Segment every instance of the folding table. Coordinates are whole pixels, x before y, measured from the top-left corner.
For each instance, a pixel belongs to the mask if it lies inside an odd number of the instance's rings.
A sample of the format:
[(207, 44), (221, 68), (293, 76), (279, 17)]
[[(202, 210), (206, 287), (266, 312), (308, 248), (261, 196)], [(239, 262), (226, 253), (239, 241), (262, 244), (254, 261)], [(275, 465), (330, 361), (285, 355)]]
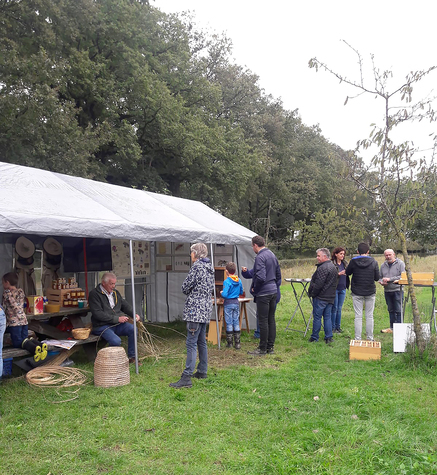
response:
[[(430, 328), (433, 323), (436, 331), (437, 331), (437, 326), (435, 312), (436, 314), (436, 304), (435, 289), (437, 285), (437, 282), (434, 282), (434, 272), (424, 272), (422, 273), (412, 273), (413, 282), (414, 286), (419, 287), (427, 287), (431, 288), (432, 294), (431, 299), (432, 309), (430, 313)], [(402, 303), (401, 315), (402, 323), (404, 322), (405, 311), (406, 305), (410, 298), (410, 292), (408, 287), (407, 293), (404, 297), (404, 301)], [(403, 286), (409, 285), (407, 279), (406, 272), (403, 272), (400, 280), (396, 282), (400, 285), (401, 290), (403, 293)]]
[[(307, 288), (312, 279), (308, 278), (304, 279), (290, 278), (286, 278), (285, 281), (290, 282), (296, 299), (297, 303), (296, 307), (287, 325), (286, 330), (290, 329), (290, 330), (299, 332), (304, 333), (304, 336), (306, 336), (311, 322), (312, 314), (312, 309), (307, 321), (304, 312), (301, 306), (301, 302), (305, 295), (309, 300), (311, 304), (311, 310), (312, 308), (312, 300), (308, 293)], [(300, 310), (303, 320), (305, 326), (305, 330), (300, 330), (296, 328), (289, 328), (298, 310)], [(297, 289), (298, 284), (302, 286), (299, 295), (298, 287)]]

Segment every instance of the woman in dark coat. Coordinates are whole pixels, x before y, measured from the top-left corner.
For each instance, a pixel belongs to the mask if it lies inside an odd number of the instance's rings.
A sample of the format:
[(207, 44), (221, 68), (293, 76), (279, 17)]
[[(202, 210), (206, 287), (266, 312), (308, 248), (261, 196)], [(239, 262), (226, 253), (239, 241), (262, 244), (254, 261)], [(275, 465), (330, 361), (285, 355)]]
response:
[[(207, 362), (208, 358), (206, 340), (206, 326), (210, 319), (212, 310), (212, 302), (214, 286), (214, 269), (210, 261), (207, 257), (208, 253), (206, 244), (198, 243), (191, 246), (191, 259), (193, 264), (187, 276), (182, 285), (182, 291), (187, 297), (184, 308), (183, 317), (187, 324), (187, 337), (186, 342), (187, 354), (186, 367), (183, 372), (180, 380), (174, 383), (170, 383), (170, 386), (175, 388), (192, 387), (191, 377), (193, 376), (199, 379), (203, 379), (207, 377)], [(199, 362), (197, 368), (197, 372), (193, 375), (195, 367), (197, 351), (199, 355)]]
[(347, 266), (347, 262), (345, 259), (345, 255), (346, 251), (344, 247), (337, 247), (332, 251), (331, 260), (337, 268), (339, 277), (336, 292), (336, 296), (331, 315), (333, 333), (342, 333), (341, 324), (342, 307), (346, 296), (346, 291), (349, 287), (350, 281), (349, 276), (345, 276), (345, 270)]

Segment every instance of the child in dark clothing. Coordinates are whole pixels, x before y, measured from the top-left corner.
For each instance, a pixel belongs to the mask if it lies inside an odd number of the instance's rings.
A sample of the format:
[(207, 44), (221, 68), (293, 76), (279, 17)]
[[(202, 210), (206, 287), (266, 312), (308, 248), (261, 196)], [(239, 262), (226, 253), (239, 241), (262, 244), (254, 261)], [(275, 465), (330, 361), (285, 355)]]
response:
[(229, 262), (226, 266), (226, 273), (227, 277), (223, 284), (223, 289), (220, 293), (224, 300), (224, 314), (226, 325), (227, 348), (231, 348), (234, 339), (234, 345), (235, 349), (241, 349), (240, 336), (241, 338), (241, 332), (239, 324), (239, 306), (238, 297), (243, 294), (243, 287), (241, 281), (235, 273), (236, 271), (236, 264), (233, 262)]
[(23, 290), (16, 287), (18, 283), (18, 277), (16, 273), (11, 272), (4, 275), (2, 279), (2, 284), (4, 289), (3, 296), (3, 306), (6, 316), (8, 330), (11, 336), (13, 346), (16, 348), (23, 348), (33, 355), (36, 362), (46, 359), (47, 354), (47, 345), (42, 343), (37, 340), (32, 338), (28, 338), (28, 322), (24, 310), (25, 295)]

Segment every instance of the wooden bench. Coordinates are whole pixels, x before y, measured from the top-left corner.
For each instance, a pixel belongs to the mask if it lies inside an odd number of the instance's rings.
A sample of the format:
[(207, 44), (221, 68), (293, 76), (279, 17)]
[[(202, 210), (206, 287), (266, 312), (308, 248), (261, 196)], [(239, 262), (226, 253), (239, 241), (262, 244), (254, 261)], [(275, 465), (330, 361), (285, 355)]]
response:
[[(413, 283), (415, 286), (422, 287), (430, 287), (432, 292), (431, 300), (432, 308), (430, 318), (430, 326), (434, 320), (434, 327), (437, 329), (436, 317), (435, 312), (436, 304), (435, 289), (437, 285), (434, 281), (434, 272), (421, 272), (417, 273), (412, 273)], [(406, 306), (409, 300), (410, 296), (410, 291), (409, 287), (407, 287), (407, 293), (402, 304), (402, 323), (404, 322), (405, 312)], [(408, 281), (407, 278), (406, 272), (401, 273), (401, 279), (397, 282), (400, 286), (408, 286)]]
[[(99, 340), (99, 336), (91, 334), (89, 338), (82, 340), (74, 340), (76, 343), (73, 348), (77, 346), (83, 345), (84, 350), (88, 357), (92, 362), (95, 358), (96, 351), (94, 344)], [(27, 350), (20, 348), (7, 347), (2, 349), (2, 355), (3, 359), (8, 358), (14, 358), (22, 356), (29, 356), (30, 354)], [(64, 349), (57, 347), (51, 347), (54, 349), (58, 349), (62, 351)], [(68, 339), (68, 333), (67, 336), (63, 335), (63, 338), (58, 339)]]
[[(413, 283), (414, 285), (423, 286), (432, 286), (434, 283), (434, 272), (422, 272), (418, 273), (412, 273)], [(401, 279), (396, 282), (400, 285), (408, 285), (408, 282), (406, 272), (401, 273)]]

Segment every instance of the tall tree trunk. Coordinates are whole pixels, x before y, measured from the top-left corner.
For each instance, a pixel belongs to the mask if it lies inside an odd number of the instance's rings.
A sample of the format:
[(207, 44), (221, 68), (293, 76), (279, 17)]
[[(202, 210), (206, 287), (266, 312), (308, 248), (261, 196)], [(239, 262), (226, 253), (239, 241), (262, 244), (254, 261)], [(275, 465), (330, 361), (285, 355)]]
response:
[(271, 199), (269, 199), (268, 209), (267, 214), (267, 218), (265, 236), (265, 243), (267, 247), (269, 234), (271, 219), (270, 217), (271, 213)]
[(420, 354), (422, 354), (426, 346), (426, 343), (422, 329), (419, 310), (417, 303), (417, 298), (415, 292), (415, 287), (413, 282), (410, 259), (408, 254), (406, 241), (405, 234), (401, 232), (398, 233), (400, 239), (401, 247), (404, 259), (408, 283), (408, 288), (411, 299), (413, 316), (414, 330), (416, 337), (415, 343), (418, 349)]

